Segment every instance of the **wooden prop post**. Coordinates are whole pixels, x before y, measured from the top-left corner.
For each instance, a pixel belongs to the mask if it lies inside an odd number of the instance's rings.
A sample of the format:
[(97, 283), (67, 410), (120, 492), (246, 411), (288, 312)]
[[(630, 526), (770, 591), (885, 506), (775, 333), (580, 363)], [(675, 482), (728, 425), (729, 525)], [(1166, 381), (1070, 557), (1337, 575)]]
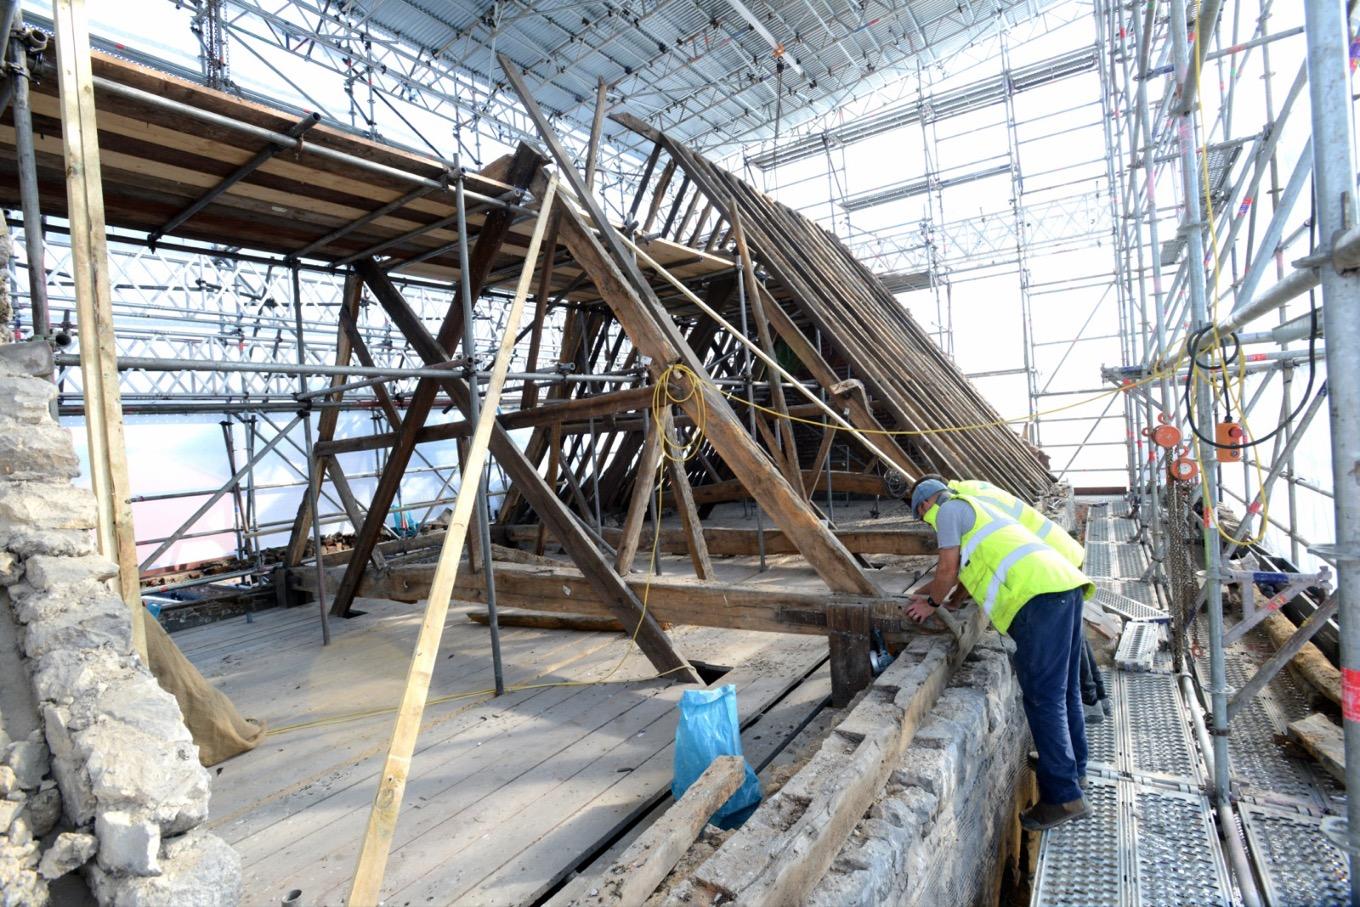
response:
[[(702, 524), (698, 514), (692, 489), (686, 473), (686, 462), (667, 456), (667, 467), (671, 480), (674, 502), (688, 545), (689, 554), (697, 576), (704, 581), (716, 578), (704, 537)], [(680, 443), (676, 434), (670, 407), (666, 406), (662, 411), (662, 423), (660, 427), (664, 445), (672, 450), (679, 449)]]
[[(419, 380), (408, 402), (397, 442), (391, 449), (371, 498), (366, 518), (356, 531), (353, 549), (358, 554), (335, 591), (330, 612), (338, 617), (348, 617), (356, 590), (362, 578), (369, 552), (385, 529), (385, 521), (415, 448), (418, 433), (423, 428), (435, 401), (440, 385), (438, 379), (424, 378)], [(476, 299), (487, 282), (497, 255), (513, 222), (513, 212), (497, 209), (488, 214), (473, 246), (468, 266), (471, 295)], [(461, 341), (463, 333), (463, 307), (455, 301), (447, 311), (436, 337), (431, 338), (437, 351), (434, 361), (443, 362), (451, 357)], [(541, 167), (541, 158), (524, 145), (509, 162), (509, 178), (516, 187), (527, 188)], [(382, 303), (379, 287), (396, 294), (388, 275), (369, 258), (356, 263), (356, 271)], [(431, 357), (421, 356), (428, 365)], [(401, 323), (396, 326), (406, 332)]]
[(53, 10), (65, 162), (73, 280), (76, 304), (91, 483), (97, 505), (97, 539), (99, 553), (118, 565), (117, 590), (131, 611), (133, 646), (145, 661), (147, 656), (140, 579), (132, 517), (112, 313), (104, 204), (87, 19), (84, 0), (56, 0)]
[[(436, 660), (462, 551), (478, 491), (478, 482), (464, 482), (460, 490), (437, 565), (392, 737), (359, 856), (354, 880), (346, 903), (354, 905), (378, 904), (384, 874)], [(553, 181), (545, 192), (486, 392), (485, 399), (467, 454), (463, 475), (482, 475), (500, 396), (503, 390), (538, 251), (557, 188)]]
[[(312, 499), (319, 496), (324, 474), (329, 472), (336, 491), (354, 526), (361, 526), (365, 517), (356, 500), (337, 459), (332, 455), (321, 452), (334, 438), (340, 414), (339, 404), (344, 392), (338, 391), (326, 398), (333, 406), (323, 409), (319, 418), (315, 444), (311, 446), (311, 455), (316, 467), (310, 471), (309, 484), (293, 524), (285, 551), (284, 563), (289, 568), (297, 568), (303, 560), (313, 517), (311, 505)], [(362, 281), (352, 274), (346, 280), (342, 294), (341, 312), (337, 334), (335, 364), (342, 367), (349, 364), (354, 351), (352, 337), (346, 328), (357, 318), (362, 300)], [(374, 567), (380, 571), (386, 569), (386, 560), (376, 546), (370, 554)], [(330, 385), (337, 388), (346, 381), (347, 375), (337, 374), (331, 377)]]
[[(809, 495), (803, 485), (796, 444), (792, 431), (783, 385), (778, 371), (769, 369), (767, 375), (773, 408), (778, 412), (778, 447), (770, 449), (782, 462), (783, 471), (790, 482), (805, 498)], [(733, 241), (739, 254), (747, 285), (751, 288), (747, 297), (759, 344), (768, 357), (773, 358), (775, 353), (768, 320), (764, 312), (759, 281), (741, 229), (741, 220), (735, 203), (729, 203)]]
[(644, 444), (635, 474), (634, 485), (618, 545), (615, 567), (620, 575), (627, 576), (631, 570), (641, 539), (643, 524), (654, 489), (663, 448), (662, 427), (650, 421), (646, 426)]

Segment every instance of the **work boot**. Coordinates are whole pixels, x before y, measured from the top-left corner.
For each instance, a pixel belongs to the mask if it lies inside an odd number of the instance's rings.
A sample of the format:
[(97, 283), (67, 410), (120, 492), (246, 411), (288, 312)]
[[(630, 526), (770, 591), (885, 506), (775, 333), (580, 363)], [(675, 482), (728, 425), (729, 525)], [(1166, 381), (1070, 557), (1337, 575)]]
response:
[(1100, 700), (1100, 705), (1106, 717), (1111, 717), (1113, 712), (1112, 701), (1108, 696), (1107, 698)]
[(1056, 827), (1073, 820), (1085, 817), (1089, 811), (1084, 797), (1061, 804), (1054, 804), (1041, 802), (1022, 813), (1020, 817), (1021, 824), (1027, 831), (1042, 831)]
[(1088, 726), (1102, 723), (1105, 719), (1106, 715), (1098, 703), (1084, 704), (1084, 710), (1085, 722)]

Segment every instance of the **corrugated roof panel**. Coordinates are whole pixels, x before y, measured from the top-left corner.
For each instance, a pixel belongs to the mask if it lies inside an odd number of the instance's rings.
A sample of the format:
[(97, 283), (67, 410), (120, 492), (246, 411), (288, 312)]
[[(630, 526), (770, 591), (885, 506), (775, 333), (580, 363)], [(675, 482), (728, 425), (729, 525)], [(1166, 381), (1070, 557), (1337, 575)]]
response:
[(396, 33), (409, 43), (427, 49), (442, 47), (454, 34), (476, 20), (477, 15), (473, 5), (456, 0), (428, 4), (418, 3), (411, 0), (357, 0), (355, 6), (369, 14), (372, 22), (385, 29)]
[[(682, 138), (707, 146), (756, 127), (773, 128), (775, 79), (772, 49), (727, 0), (659, 0), (644, 11), (622, 1), (541, 0), (532, 11), (505, 3), (493, 45), (528, 69), (539, 103), (550, 111), (564, 111), (577, 125), (589, 125), (596, 78), (603, 77), (631, 110), (656, 117)], [(868, 61), (879, 71), (908, 62), (921, 39), (906, 10), (912, 13), (932, 45), (949, 44), (979, 23), (996, 18), (995, 7), (960, 13), (956, 0), (908, 0), (902, 7), (867, 20), (852, 6), (807, 4), (806, 0), (741, 0), (750, 11), (801, 66), (803, 75), (786, 69), (782, 111), (785, 127), (822, 111), (846, 87), (864, 77)], [(486, 20), (493, 5), (485, 0), (352, 0), (355, 9), (369, 14), (374, 25), (426, 50), (444, 50), (449, 65), (461, 65), (497, 81), (500, 77), (491, 63), (492, 34)], [(1020, 4), (996, 0), (996, 5), (1008, 10)]]

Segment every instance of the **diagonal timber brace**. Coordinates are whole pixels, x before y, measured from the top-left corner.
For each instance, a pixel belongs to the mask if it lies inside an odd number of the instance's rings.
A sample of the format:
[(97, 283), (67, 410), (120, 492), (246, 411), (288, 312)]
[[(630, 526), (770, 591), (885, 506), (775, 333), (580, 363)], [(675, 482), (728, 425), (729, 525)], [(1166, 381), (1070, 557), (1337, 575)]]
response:
[[(703, 418), (708, 440), (746, 488), (790, 539), (833, 591), (877, 597), (879, 591), (850, 554), (750, 436), (725, 398), (709, 383), (701, 381), (699, 389), (703, 399), (691, 398), (682, 407), (697, 421)], [(649, 308), (628, 283), (577, 213), (568, 207), (563, 219), (562, 238), (579, 264), (589, 275), (637, 348), (650, 359), (655, 380), (669, 363), (681, 362), (702, 376), (706, 369), (682, 338), (668, 336), (661, 323), (673, 324), (657, 302)]]
[[(423, 428), (434, 403), (440, 384), (430, 379), (420, 379), (412, 396), (398, 432), (398, 440), (393, 446), (374, 492), (365, 520), (356, 533), (354, 547), (357, 554), (336, 591), (330, 612), (338, 616), (346, 616), (350, 611), (369, 553), (381, 535), (388, 512), (413, 453), (419, 432)], [(479, 295), (512, 222), (512, 213), (499, 209), (488, 214), (471, 254), (468, 275), (473, 299)], [(437, 360), (442, 363), (451, 357), (463, 335), (463, 308), (455, 299), (446, 315), (433, 345), (443, 353)], [(527, 188), (541, 166), (541, 158), (530, 149), (522, 147), (511, 161), (510, 180), (519, 188)], [(380, 270), (370, 260), (362, 264), (370, 270)]]
[[(698, 682), (691, 667), (674, 649), (659, 624), (619, 576), (501, 425), (493, 426), (489, 450), (554, 537), (558, 539), (610, 612), (629, 628), (637, 627), (636, 642), (660, 674)], [(445, 353), (385, 273), (372, 261), (360, 263), (357, 269), (372, 292), (417, 353), (426, 363), (443, 361)], [(449, 395), (466, 416), (470, 409), (470, 392), (462, 378), (434, 379)], [(363, 560), (357, 549), (345, 576), (356, 573), (356, 586), (363, 573)]]

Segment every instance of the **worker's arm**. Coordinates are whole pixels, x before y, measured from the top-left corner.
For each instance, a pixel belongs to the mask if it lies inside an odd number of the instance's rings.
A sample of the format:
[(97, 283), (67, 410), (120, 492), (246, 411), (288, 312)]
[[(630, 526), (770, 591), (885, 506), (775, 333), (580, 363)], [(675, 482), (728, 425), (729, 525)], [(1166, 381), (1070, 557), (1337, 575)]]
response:
[(934, 613), (935, 609), (927, 599), (927, 595), (937, 603), (944, 603), (957, 583), (960, 563), (960, 547), (939, 549), (937, 563), (932, 581), (923, 591), (912, 598), (907, 607), (906, 611), (909, 617), (918, 622), (926, 620)]

